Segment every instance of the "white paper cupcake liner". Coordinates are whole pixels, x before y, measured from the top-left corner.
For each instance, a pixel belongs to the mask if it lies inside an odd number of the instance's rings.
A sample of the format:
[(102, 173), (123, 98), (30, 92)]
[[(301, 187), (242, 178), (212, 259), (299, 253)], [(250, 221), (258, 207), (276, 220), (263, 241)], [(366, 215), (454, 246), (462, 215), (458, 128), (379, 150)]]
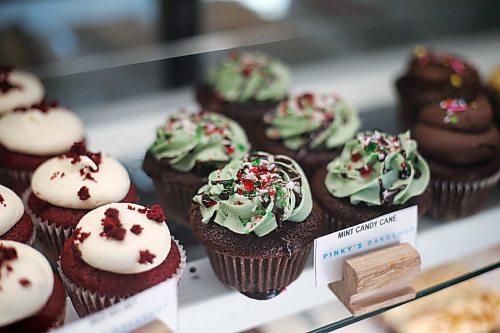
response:
[(453, 181), (438, 179), (431, 179), (431, 185), (433, 197), (433, 203), (430, 212), (433, 217), (443, 220), (451, 220), (471, 215), (477, 212), (483, 207), (492, 191), (497, 185), (500, 179), (500, 169), (495, 174), (482, 180), (469, 182)]
[(45, 220), (43, 220), (34, 214), (30, 209), (28, 205), (28, 200), (33, 190), (29, 189), (23, 193), (22, 198), (24, 205), (34, 224), (37, 230), (39, 239), (42, 241), (44, 249), (44, 254), (55, 263), (58, 259), (63, 246), (66, 240), (70, 237), (74, 230), (74, 227), (68, 227), (58, 226)]
[[(61, 277), (65, 285), (74, 307), (80, 318), (102, 310), (134, 295), (118, 296), (102, 295), (75, 284), (66, 277), (62, 270), (60, 261), (58, 261), (58, 269)], [(179, 284), (179, 282), (183, 271), (186, 265), (186, 252), (181, 244), (172, 236), (172, 239), (177, 246), (180, 253), (180, 262), (175, 274), (173, 274), (171, 278), (175, 278)]]

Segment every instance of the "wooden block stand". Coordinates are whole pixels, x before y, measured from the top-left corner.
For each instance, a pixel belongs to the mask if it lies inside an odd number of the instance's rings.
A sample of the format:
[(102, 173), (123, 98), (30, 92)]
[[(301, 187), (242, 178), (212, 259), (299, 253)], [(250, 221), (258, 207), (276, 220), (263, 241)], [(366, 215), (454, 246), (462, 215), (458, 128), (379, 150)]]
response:
[(389, 306), (415, 298), (416, 292), (410, 285), (420, 270), (421, 260), (417, 251), (407, 243), (403, 243), (375, 250), (346, 260), (343, 273), (343, 280), (331, 283), (329, 287), (349, 310), (355, 316), (365, 314)]

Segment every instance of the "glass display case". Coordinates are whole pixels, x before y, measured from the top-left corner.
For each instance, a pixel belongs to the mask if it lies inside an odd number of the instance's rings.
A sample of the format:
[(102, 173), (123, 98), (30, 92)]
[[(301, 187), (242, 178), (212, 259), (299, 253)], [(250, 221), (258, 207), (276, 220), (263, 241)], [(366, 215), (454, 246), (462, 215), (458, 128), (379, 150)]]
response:
[[(394, 88), (394, 81), (405, 69), (415, 45), (420, 44), (463, 55), (477, 66), (484, 78), (500, 63), (500, 4), (493, 1), (421, 1), (417, 3), (350, 1), (213, 1), (76, 1), (0, 1), (0, 63), (29, 70), (42, 78), (48, 99), (56, 99), (79, 115), (85, 124), (89, 147), (113, 155), (125, 165), (138, 189), (141, 203), (147, 205), (158, 202), (152, 183), (142, 170), (144, 156), (155, 135), (155, 129), (164, 122), (167, 115), (180, 109), (197, 110), (194, 94), (195, 88), (215, 62), (232, 50), (258, 50), (279, 58), (290, 65), (293, 74), (292, 93), (308, 91), (337, 92), (355, 105), (360, 114), (363, 129), (379, 129), (392, 134), (399, 131), (395, 112), (397, 105)], [(171, 223), (170, 230), (187, 249), (188, 262), (179, 287), (179, 332), (186, 332), (330, 332), (380, 314), (389, 308), (356, 317), (352, 316), (326, 286), (315, 287), (312, 257), (299, 278), (278, 297), (267, 301), (256, 301), (245, 297), (221, 284), (212, 270), (205, 250), (186, 228)], [(417, 299), (500, 268), (500, 188), (497, 187), (485, 208), (472, 216), (448, 222), (422, 217), (418, 224), (417, 249), (421, 257), (423, 271), (459, 264), (461, 268), (417, 286)], [(70, 304), (67, 313), (67, 322), (79, 320)]]

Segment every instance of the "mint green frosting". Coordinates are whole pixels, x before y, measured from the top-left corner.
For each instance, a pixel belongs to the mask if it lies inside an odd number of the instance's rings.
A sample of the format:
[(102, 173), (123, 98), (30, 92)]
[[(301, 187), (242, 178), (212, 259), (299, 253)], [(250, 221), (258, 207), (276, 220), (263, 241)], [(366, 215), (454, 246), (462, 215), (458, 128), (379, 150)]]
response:
[(352, 138), (360, 126), (360, 120), (356, 111), (343, 100), (334, 94), (326, 94), (320, 95), (304, 94), (292, 100), (283, 101), (278, 105), (273, 113), (266, 115), (265, 121), (269, 126), (266, 131), (266, 135), (270, 138), (276, 140), (281, 140), (286, 148), (293, 150), (298, 150), (304, 147), (315, 149), (329, 149), (341, 146), (348, 140)]
[(428, 164), (417, 151), (417, 142), (411, 139), (409, 131), (395, 136), (375, 131), (373, 132), (359, 132), (354, 139), (347, 142), (340, 156), (329, 163), (327, 167), (328, 172), (325, 180), (325, 184), (328, 190), (334, 197), (341, 198), (349, 197), (351, 204), (364, 203), (371, 206), (390, 205), (401, 205), (407, 202), (410, 198), (418, 196), (426, 190), (430, 179), (430, 173)]
[(248, 152), (250, 147), (244, 130), (234, 121), (222, 115), (205, 111), (193, 114), (179, 112), (169, 117), (165, 125), (157, 129), (156, 139), (149, 149), (157, 159), (166, 159), (171, 166), (178, 171), (188, 172), (198, 163), (210, 163), (220, 168), (233, 159), (240, 159)]
[(223, 60), (209, 73), (208, 82), (212, 89), (221, 96), (224, 100), (232, 102), (245, 102), (250, 100), (265, 101), (278, 101), (286, 97), (290, 83), (290, 73), (288, 68), (281, 62), (260, 53), (231, 53)]
[(200, 188), (193, 201), (199, 204), (203, 224), (212, 221), (239, 234), (248, 234), (252, 232), (261, 237), (276, 229), (283, 221), (294, 222), (303, 222), (311, 212), (313, 203), (309, 183), (301, 167), (293, 160), (286, 156), (280, 155), (275, 156), (264, 152), (258, 152), (247, 155), (243, 160), (234, 160), (221, 169), (210, 173), (208, 183)]

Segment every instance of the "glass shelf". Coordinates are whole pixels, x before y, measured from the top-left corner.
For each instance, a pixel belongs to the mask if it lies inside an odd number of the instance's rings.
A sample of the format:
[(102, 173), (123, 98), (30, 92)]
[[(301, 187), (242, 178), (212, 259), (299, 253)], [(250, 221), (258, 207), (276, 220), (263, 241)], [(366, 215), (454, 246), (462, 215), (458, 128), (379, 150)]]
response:
[[(416, 42), (467, 55), (486, 74), (498, 61), (500, 31), (498, 25), (500, 6), (489, 1), (461, 1), (459, 6), (454, 2), (442, 6), (431, 0), (421, 2), (414, 14), (400, 17), (398, 9), (391, 7), (394, 2), (384, 1), (384, 6), (361, 17), (354, 16), (333, 21), (327, 16), (317, 14), (306, 17), (290, 16), (280, 22), (223, 33), (211, 31), (189, 39), (177, 41), (154, 40), (150, 45), (132, 46), (121, 49), (98, 49), (94, 54), (83, 53), (70, 57), (40, 63), (30, 68), (44, 78), (49, 98), (56, 98), (77, 112), (85, 122), (91, 149), (100, 150), (117, 157), (125, 164), (140, 192), (141, 204), (157, 203), (151, 182), (141, 170), (143, 156), (149, 144), (153, 141), (155, 128), (164, 121), (166, 114), (182, 108), (197, 110), (193, 98), (193, 88), (211, 64), (233, 47), (257, 49), (281, 58), (292, 66), (294, 77), (292, 92), (334, 90), (358, 107), (363, 121), (363, 128), (397, 133), (392, 82), (406, 65), (408, 55)], [(311, 259), (300, 277), (281, 295), (269, 301), (255, 301), (225, 287), (217, 279), (211, 269), (204, 250), (186, 229), (171, 224), (171, 231), (188, 250), (188, 263), (179, 291), (179, 314), (180, 332), (231, 332), (235, 331), (274, 332), (289, 322), (296, 326), (287, 326), (287, 332), (328, 332), (376, 315), (388, 309), (353, 318), (326, 286), (314, 288)], [(500, 267), (500, 191), (498, 187), (486, 207), (479, 213), (471, 217), (447, 223), (424, 218), (419, 221), (418, 249), (422, 259), (423, 270), (450, 267), (449, 273), (417, 287), (417, 299)], [(68, 321), (76, 320), (75, 314), (69, 310)]]

